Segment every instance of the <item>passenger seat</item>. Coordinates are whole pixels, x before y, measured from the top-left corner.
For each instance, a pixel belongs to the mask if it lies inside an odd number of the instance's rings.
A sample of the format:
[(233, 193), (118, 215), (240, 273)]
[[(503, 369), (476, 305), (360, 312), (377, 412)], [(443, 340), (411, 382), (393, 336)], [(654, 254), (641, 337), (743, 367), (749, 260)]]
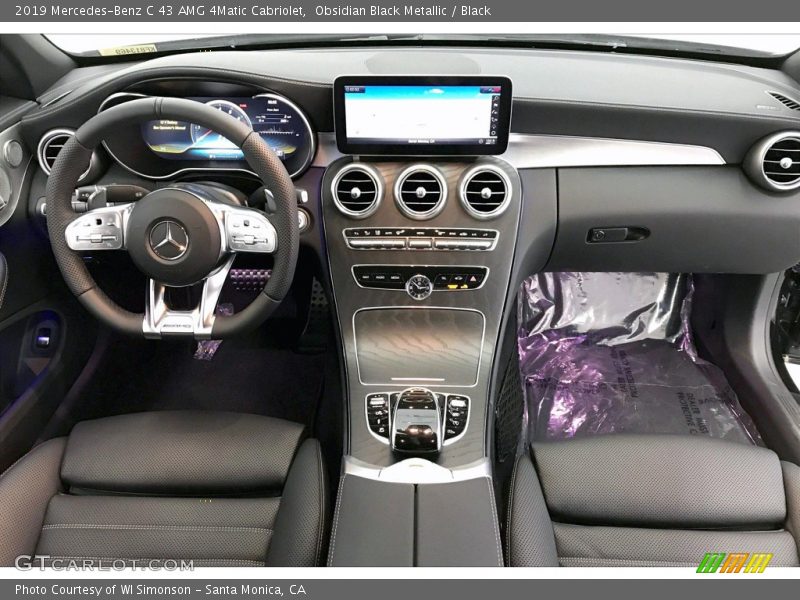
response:
[(680, 435), (625, 435), (620, 434), (532, 444), (530, 453), (519, 457), (512, 479), (507, 528), (507, 565), (516, 566), (698, 566), (706, 553), (773, 553), (770, 566), (797, 566), (800, 535), (800, 467), (782, 461), (769, 449), (703, 437)]

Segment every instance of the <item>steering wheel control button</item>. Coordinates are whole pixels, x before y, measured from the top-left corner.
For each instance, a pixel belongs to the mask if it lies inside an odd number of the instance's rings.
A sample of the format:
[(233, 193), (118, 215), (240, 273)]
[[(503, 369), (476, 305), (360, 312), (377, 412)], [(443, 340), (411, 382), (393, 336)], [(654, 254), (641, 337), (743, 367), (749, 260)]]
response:
[(165, 220), (156, 224), (150, 231), (149, 240), (150, 246), (153, 252), (162, 259), (170, 261), (178, 260), (186, 254), (189, 246), (189, 237), (187, 231), (180, 223), (170, 220)]
[(228, 250), (236, 252), (245, 252), (268, 253), (274, 252), (276, 246), (274, 228), (265, 216), (251, 209), (229, 208), (225, 220), (225, 226)]
[(117, 208), (106, 208), (83, 214), (72, 221), (66, 228), (65, 235), (68, 246), (74, 251), (117, 250), (124, 248), (124, 228), (130, 213), (130, 207), (121, 207)]
[(429, 278), (423, 274), (415, 274), (406, 283), (406, 291), (410, 297), (417, 301), (421, 301), (427, 299), (433, 291), (434, 287)]

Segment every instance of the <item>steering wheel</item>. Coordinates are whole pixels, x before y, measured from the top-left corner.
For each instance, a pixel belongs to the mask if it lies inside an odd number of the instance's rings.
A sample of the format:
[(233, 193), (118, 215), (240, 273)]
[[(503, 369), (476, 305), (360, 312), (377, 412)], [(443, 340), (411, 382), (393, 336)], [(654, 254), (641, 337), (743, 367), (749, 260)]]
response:
[[(282, 162), (257, 133), (233, 117), (198, 102), (179, 98), (151, 97), (130, 101), (101, 112), (81, 126), (60, 152), (49, 177), (46, 194), (47, 224), (53, 252), (67, 285), (83, 305), (102, 322), (121, 332), (153, 338), (179, 336), (218, 340), (257, 327), (274, 311), (290, 289), (300, 248), (295, 188)], [(80, 177), (87, 168), (93, 149), (123, 125), (165, 119), (194, 123), (218, 132), (241, 149), (246, 160), (275, 198), (270, 214), (241, 206), (214, 186), (195, 184), (174, 184), (151, 192), (135, 202), (101, 208), (79, 215), (72, 210), (71, 199)], [(126, 250), (137, 267), (149, 278), (144, 315), (127, 311), (110, 299), (97, 285), (82, 261), (83, 251)], [(215, 315), (215, 307), (235, 254), (242, 252), (274, 254), (273, 271), (264, 289), (250, 305), (234, 316)], [(192, 310), (172, 310), (166, 302), (165, 289), (203, 283), (199, 304)]]

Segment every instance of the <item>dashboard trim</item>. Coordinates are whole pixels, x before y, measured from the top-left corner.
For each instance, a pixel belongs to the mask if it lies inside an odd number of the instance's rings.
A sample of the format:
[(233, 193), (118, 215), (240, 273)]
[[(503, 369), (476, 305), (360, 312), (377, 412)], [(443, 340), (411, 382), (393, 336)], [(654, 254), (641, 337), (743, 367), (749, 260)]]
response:
[(343, 459), (343, 469), (345, 474), (388, 483), (420, 484), (433, 483), (451, 483), (482, 478), (491, 479), (491, 463), (486, 457), (468, 464), (453, 468), (443, 467), (424, 458), (408, 458), (389, 466), (383, 467), (370, 464), (348, 454)]
[[(719, 152), (711, 147), (639, 140), (511, 133), (507, 152), (496, 157), (504, 160), (517, 169), (542, 168), (612, 166), (719, 166), (727, 164)], [(326, 167), (343, 155), (338, 150), (334, 133), (329, 132), (318, 132), (318, 151), (312, 166)]]
[[(643, 140), (516, 133), (511, 132), (506, 152), (497, 156), (518, 169), (547, 168), (637, 166), (718, 166), (727, 164), (719, 152), (711, 147), (695, 145)], [(344, 156), (338, 149), (335, 132), (314, 132), (307, 117), (290, 98), (271, 92), (264, 92), (253, 97), (265, 96), (278, 97), (296, 109), (311, 132), (311, 160), (301, 169), (289, 175), (294, 178), (309, 166), (326, 168), (334, 161)], [(151, 175), (140, 172), (119, 160), (104, 141), (103, 147), (116, 162), (134, 174), (150, 180), (165, 180), (187, 172), (236, 172), (255, 175), (250, 169), (239, 167), (184, 167), (165, 175)], [(124, 96), (145, 97), (147, 95), (135, 92), (117, 92), (105, 98), (98, 109), (99, 114), (111, 100)]]
[(358, 337), (356, 327), (356, 319), (359, 313), (367, 311), (386, 310), (424, 310), (470, 312), (480, 315), (482, 320), (480, 348), (483, 348), (486, 340), (487, 317), (483, 311), (475, 308), (442, 306), (432, 305), (411, 306), (407, 305), (378, 305), (376, 306), (364, 306), (354, 311), (351, 317), (351, 329), (353, 333), (353, 353), (357, 372), (358, 382), (365, 387), (382, 387), (404, 385), (414, 382), (427, 387), (460, 388), (469, 389), (477, 388), (480, 381), (480, 375), (483, 358), (483, 351), (479, 352), (475, 378), (471, 384), (448, 383), (443, 379), (434, 379), (419, 377), (408, 377), (396, 378), (392, 377), (389, 381), (368, 383), (363, 380), (358, 353)]

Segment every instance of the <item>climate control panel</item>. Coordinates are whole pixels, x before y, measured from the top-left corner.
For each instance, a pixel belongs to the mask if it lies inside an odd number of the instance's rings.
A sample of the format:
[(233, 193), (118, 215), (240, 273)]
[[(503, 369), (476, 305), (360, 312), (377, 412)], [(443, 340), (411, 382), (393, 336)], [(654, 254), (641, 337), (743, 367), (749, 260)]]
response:
[(355, 250), (404, 250), (465, 251), (486, 251), (493, 250), (497, 243), (498, 231), (489, 229), (461, 228), (390, 227), (386, 228), (375, 227), (348, 228), (343, 231), (348, 248)]
[[(488, 276), (488, 268), (475, 266), (425, 266), (403, 265), (357, 265), (352, 268), (353, 276), (359, 286), (366, 288), (409, 291), (409, 284), (413, 284), (417, 287), (430, 287), (430, 292), (437, 291), (458, 291), (478, 289), (483, 286)], [(426, 279), (427, 283), (421, 279)]]

